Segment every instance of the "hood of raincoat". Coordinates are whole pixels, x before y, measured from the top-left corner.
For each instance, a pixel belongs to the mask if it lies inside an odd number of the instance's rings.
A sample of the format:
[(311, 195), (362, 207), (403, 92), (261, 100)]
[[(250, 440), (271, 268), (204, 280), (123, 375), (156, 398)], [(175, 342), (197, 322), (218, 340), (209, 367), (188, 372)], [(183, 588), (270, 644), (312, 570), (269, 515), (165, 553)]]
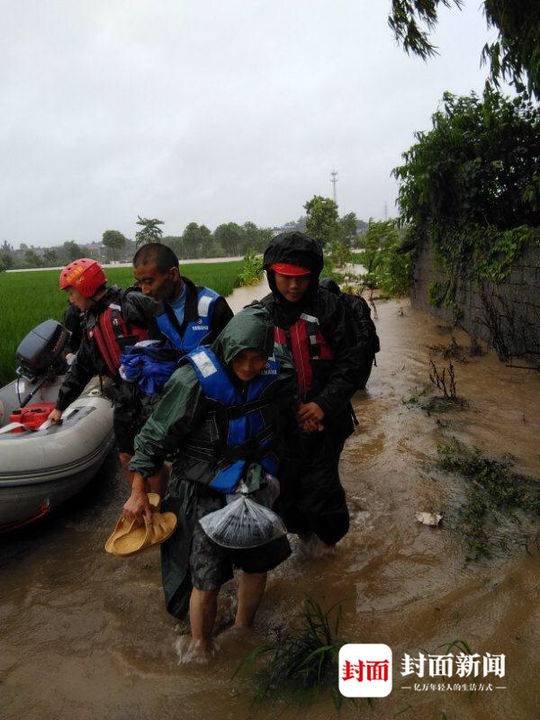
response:
[[(323, 252), (319, 243), (304, 233), (295, 231), (281, 234), (275, 237), (265, 251), (263, 258), (263, 266), (267, 274), (268, 283), (274, 296), (286, 312), (298, 316), (310, 302), (318, 290), (319, 282), (319, 276), (323, 268)], [(277, 289), (275, 282), (275, 274), (271, 267), (274, 263), (284, 263), (296, 265), (306, 268), (311, 272), (309, 285), (305, 294), (299, 302), (293, 303), (286, 300)]]
[[(275, 237), (265, 251), (263, 258), (263, 266), (266, 271), (269, 286), (277, 303), (277, 318), (282, 325), (289, 326), (295, 322), (302, 313), (312, 305), (319, 288), (319, 276), (323, 268), (323, 252), (319, 243), (302, 232), (295, 231), (283, 233)], [(297, 265), (311, 270), (310, 282), (304, 296), (298, 301), (294, 303), (287, 301), (277, 289), (275, 282), (275, 274), (270, 267), (275, 263), (285, 263)]]
[(235, 357), (243, 350), (253, 349), (268, 357), (272, 354), (274, 341), (273, 326), (269, 312), (260, 305), (253, 305), (247, 307), (233, 317), (211, 346), (214, 353), (228, 366)]
[(297, 265), (306, 268), (311, 272), (312, 278), (317, 280), (323, 268), (323, 252), (319, 243), (304, 233), (297, 231), (293, 231), (280, 234), (274, 238), (264, 252), (263, 261), (263, 266), (266, 271), (269, 271), (272, 264), (277, 263), (284, 263)]

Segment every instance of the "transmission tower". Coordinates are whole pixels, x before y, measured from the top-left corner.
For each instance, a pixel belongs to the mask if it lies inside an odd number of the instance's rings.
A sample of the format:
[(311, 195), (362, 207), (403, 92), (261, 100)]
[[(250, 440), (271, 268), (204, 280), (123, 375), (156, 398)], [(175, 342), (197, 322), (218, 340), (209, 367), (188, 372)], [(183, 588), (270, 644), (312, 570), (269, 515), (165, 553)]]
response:
[(333, 186), (333, 200), (336, 205), (337, 205), (337, 198), (336, 187), (338, 172), (334, 170), (330, 172), (331, 182)]

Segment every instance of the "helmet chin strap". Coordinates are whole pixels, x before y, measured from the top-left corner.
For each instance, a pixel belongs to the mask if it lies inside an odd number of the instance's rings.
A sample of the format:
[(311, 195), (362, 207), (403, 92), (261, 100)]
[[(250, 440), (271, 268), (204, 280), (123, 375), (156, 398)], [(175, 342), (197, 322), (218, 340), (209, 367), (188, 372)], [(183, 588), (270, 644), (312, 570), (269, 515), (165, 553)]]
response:
[(107, 288), (105, 287), (104, 289), (99, 292), (95, 295), (88, 299), (93, 305), (97, 305), (106, 293), (107, 292)]

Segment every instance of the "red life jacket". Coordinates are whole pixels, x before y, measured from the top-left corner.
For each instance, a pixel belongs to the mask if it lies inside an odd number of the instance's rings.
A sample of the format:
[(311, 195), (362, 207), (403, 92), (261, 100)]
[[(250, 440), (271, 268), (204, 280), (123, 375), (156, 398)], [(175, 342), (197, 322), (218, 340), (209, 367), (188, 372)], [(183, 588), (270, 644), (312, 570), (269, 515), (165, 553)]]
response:
[(115, 376), (120, 365), (120, 356), (125, 347), (149, 338), (147, 330), (136, 326), (128, 326), (121, 313), (121, 305), (112, 302), (99, 316), (96, 324), (87, 331), (88, 337), (96, 343), (99, 352), (107, 367), (111, 377)]
[(276, 343), (288, 346), (292, 353), (300, 394), (303, 398), (311, 390), (313, 383), (313, 371), (312, 360), (331, 360), (334, 356), (333, 351), (321, 332), (318, 317), (302, 313), (299, 318), (288, 330), (278, 327), (274, 327), (274, 339)]

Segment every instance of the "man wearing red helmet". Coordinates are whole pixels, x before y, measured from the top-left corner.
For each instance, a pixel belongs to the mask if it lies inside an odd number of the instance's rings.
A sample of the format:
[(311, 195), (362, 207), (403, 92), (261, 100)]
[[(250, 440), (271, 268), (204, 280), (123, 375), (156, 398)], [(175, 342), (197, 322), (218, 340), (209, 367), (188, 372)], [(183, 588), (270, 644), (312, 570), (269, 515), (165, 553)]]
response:
[(155, 321), (155, 301), (138, 292), (125, 292), (114, 286), (108, 288), (106, 276), (101, 265), (93, 259), (81, 258), (70, 263), (61, 271), (59, 283), (60, 289), (65, 290), (71, 303), (84, 313), (84, 332), (78, 352), (60, 389), (56, 406), (48, 418), (54, 422), (59, 422), (63, 412), (80, 394), (91, 378), (96, 375), (107, 376), (113, 380), (114, 423), (116, 437), (122, 463), (126, 465), (132, 452), (133, 434), (124, 416), (126, 407), (120, 408), (120, 389), (122, 382), (118, 372), (121, 352), (126, 347), (146, 338), (159, 338), (160, 334)]

